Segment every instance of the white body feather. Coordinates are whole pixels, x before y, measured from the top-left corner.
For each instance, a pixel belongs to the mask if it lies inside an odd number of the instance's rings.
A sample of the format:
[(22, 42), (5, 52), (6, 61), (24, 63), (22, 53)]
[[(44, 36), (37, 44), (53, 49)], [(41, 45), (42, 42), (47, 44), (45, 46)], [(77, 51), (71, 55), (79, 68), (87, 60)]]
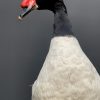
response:
[(92, 63), (90, 61), (84, 53), (81, 48), (76, 38), (71, 36), (72, 37), (64, 36), (59, 36), (61, 37), (56, 37), (52, 38), (49, 51), (45, 61), (38, 77), (32, 87), (32, 100), (100, 100), (100, 77)]

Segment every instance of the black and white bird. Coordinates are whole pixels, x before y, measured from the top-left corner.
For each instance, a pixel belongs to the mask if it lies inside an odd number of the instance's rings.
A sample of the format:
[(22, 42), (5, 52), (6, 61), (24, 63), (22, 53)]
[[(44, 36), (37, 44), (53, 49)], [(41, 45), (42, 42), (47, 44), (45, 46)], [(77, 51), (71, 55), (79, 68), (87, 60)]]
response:
[(37, 0), (36, 3), (38, 6), (38, 10), (41, 10), (46, 9), (52, 11), (54, 14), (54, 35), (52, 39), (51, 40), (49, 51), (46, 57), (45, 61), (41, 70), (39, 74), (37, 79), (32, 86), (32, 100), (100, 100), (100, 77), (94, 66), (82, 50), (79, 43), (77, 39), (74, 35), (72, 31), (72, 30), (69, 18), (68, 17), (67, 9), (65, 5), (63, 0)]

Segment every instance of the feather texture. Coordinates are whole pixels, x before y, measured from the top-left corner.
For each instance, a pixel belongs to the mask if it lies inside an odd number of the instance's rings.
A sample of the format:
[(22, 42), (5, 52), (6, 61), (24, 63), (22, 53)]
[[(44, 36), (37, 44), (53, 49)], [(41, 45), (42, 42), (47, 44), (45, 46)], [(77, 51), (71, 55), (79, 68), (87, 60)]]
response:
[(49, 51), (46, 58), (42, 68), (37, 79), (34, 83), (32, 87), (32, 100), (100, 100), (100, 77), (95, 68), (88, 58), (84, 53), (81, 48), (78, 41), (75, 37), (71, 36), (57, 36), (53, 38), (52, 38)]

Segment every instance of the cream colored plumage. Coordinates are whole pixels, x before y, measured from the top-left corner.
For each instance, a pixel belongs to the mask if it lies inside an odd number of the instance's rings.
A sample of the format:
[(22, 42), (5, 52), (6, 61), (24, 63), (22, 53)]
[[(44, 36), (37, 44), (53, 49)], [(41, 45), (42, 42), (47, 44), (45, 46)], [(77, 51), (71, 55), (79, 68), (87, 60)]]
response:
[[(69, 20), (66, 6), (65, 5), (63, 0), (31, 0), (31, 1), (29, 4), (27, 9), (19, 18), (20, 20), (22, 16), (22, 18), (27, 14), (35, 7), (30, 4), (32, 3), (32, 5), (34, 1), (36, 7), (36, 2), (39, 6), (39, 10), (47, 9), (53, 12), (54, 14), (54, 31), (54, 36), (51, 40), (50, 48), (42, 68), (37, 79), (32, 86), (32, 100), (100, 100), (100, 77), (94, 66), (82, 50), (77, 39), (75, 38), (71, 28), (70, 20)], [(26, 4), (26, 2), (30, 2), (29, 0), (24, 0)], [(27, 7), (24, 4), (25, 8)]]
[(32, 88), (32, 100), (100, 100), (100, 77), (92, 63), (90, 61), (84, 53), (81, 48), (76, 38), (72, 36), (57, 36), (53, 38), (52, 38), (49, 51), (42, 68), (37, 79), (33, 85)]

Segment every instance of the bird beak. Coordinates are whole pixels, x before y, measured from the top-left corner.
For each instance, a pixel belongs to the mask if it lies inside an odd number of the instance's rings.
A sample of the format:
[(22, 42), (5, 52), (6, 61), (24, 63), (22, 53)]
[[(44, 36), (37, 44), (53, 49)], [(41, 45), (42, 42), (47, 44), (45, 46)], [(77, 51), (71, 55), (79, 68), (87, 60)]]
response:
[(38, 5), (36, 3), (34, 6), (30, 5), (29, 4), (28, 8), (23, 11), (23, 13), (18, 16), (18, 19), (21, 20), (33, 10), (34, 10), (38, 9)]

